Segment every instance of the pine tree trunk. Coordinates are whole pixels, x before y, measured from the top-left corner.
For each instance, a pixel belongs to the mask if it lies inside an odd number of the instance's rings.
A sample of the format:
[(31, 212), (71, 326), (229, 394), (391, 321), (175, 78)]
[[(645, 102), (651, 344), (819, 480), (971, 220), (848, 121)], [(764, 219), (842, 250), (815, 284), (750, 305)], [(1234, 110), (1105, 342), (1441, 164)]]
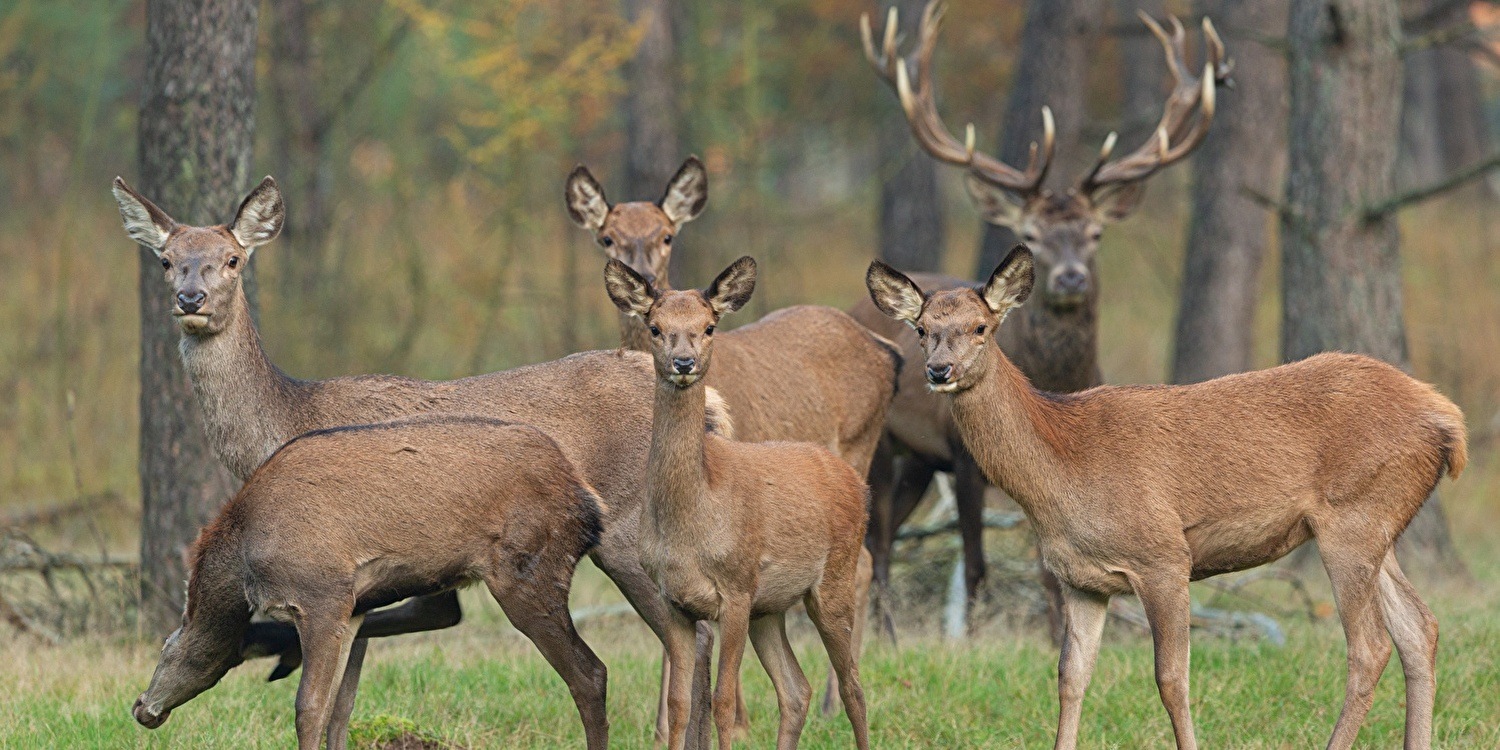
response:
[(1234, 89), (1221, 92), (1213, 127), (1195, 155), (1192, 206), (1177, 319), (1172, 379), (1176, 383), (1196, 382), (1250, 369), (1259, 272), (1268, 237), (1268, 215), (1245, 194), (1273, 195), (1284, 163), (1286, 70), (1283, 55), (1248, 37), (1277, 35), (1287, 26), (1285, 0), (1199, 0), (1198, 10), (1212, 18), (1227, 40), (1234, 63)]
[[(1435, 182), (1454, 171), (1479, 161), (1488, 154), (1488, 130), (1483, 108), (1482, 91), (1474, 62), (1464, 44), (1457, 42), (1429, 48), (1411, 50), (1405, 58), (1399, 167), (1397, 175), (1398, 188), (1409, 188)], [(1420, 0), (1406, 4), (1407, 15), (1421, 20), (1421, 26), (1406, 32), (1417, 35), (1460, 25), (1467, 21), (1468, 4), (1451, 0)]]
[[(937, 162), (916, 146), (908, 125), (899, 107), (891, 96), (881, 123), (877, 142), (882, 162), (881, 174), (888, 175), (881, 185), (879, 221), (880, 225), (880, 258), (898, 268), (911, 271), (940, 271), (944, 244), (944, 221), (937, 175)], [(926, 0), (900, 0), (894, 3), (903, 27), (913, 27), (921, 16)]]
[[(615, 201), (657, 200), (686, 155), (680, 146), (678, 84), (675, 73), (677, 56), (674, 28), (675, 10), (673, 0), (626, 0), (625, 8), (632, 23), (638, 23), (644, 15), (649, 17), (644, 34), (628, 69), (628, 88), (624, 100), (627, 139), (624, 192)], [(673, 280), (691, 276), (690, 252), (674, 252), (669, 272)]]
[[(1075, 179), (1083, 164), (1083, 151), (1079, 147), (1080, 133), (1085, 117), (1086, 66), (1089, 41), (1099, 14), (1100, 0), (1028, 0), (1017, 66), (1006, 105), (998, 155), (1008, 163), (1024, 168), (1030, 143), (1041, 139), (1041, 106), (1050, 105), (1056, 120), (1056, 161), (1048, 179), (1052, 185)], [(975, 272), (976, 278), (985, 278), (1018, 240), (1010, 229), (986, 224)]]
[(326, 234), (329, 222), (330, 184), (326, 134), (319, 125), (322, 115), (317, 84), (322, 67), (314, 51), (309, 25), (309, 0), (272, 0), (267, 4), (272, 14), (270, 41), (272, 50), (269, 81), (280, 120), (281, 147), (275, 153), (277, 176), (282, 182), (288, 206), (286, 223), (275, 255), (281, 271), (278, 286), (282, 299), (304, 306), (319, 305), (325, 291)]
[[(139, 130), (140, 189), (183, 223), (214, 224), (228, 221), (251, 180), (257, 2), (250, 0), (149, 0), (147, 7), (147, 49)], [(141, 534), (141, 633), (162, 636), (179, 623), (186, 575), (184, 555), (199, 530), (229, 497), (234, 483), (209, 446), (193, 394), (178, 359), (178, 328), (168, 314), (169, 296), (158, 260), (142, 251), (139, 276), (141, 333), (140, 465), (143, 512)]]
[[(1401, 37), (1396, 0), (1292, 0), (1289, 22), (1290, 109), (1289, 152), (1284, 211), (1281, 218), (1283, 305), (1282, 356), (1288, 362), (1327, 350), (1361, 352), (1409, 369), (1403, 310), (1397, 225), (1392, 215), (1366, 220), (1362, 207), (1391, 194), (1401, 112), (1390, 104), (1398, 100), (1402, 84), (1402, 65), (1397, 46)], [(1400, 552), (1412, 566), (1443, 574), (1464, 575), (1463, 565), (1453, 549), (1438, 499), (1434, 494), (1403, 536)]]

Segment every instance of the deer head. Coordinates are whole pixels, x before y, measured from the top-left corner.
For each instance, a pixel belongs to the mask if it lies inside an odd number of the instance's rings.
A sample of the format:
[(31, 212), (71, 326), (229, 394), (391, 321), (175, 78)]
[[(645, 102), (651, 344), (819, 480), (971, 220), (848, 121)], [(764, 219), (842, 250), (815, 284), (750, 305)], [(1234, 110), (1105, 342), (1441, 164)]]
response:
[(112, 190), (119, 207), (126, 232), (134, 241), (152, 250), (163, 266), (171, 297), (171, 310), (185, 333), (200, 336), (221, 333), (235, 315), (242, 314), (241, 275), (255, 248), (274, 239), (284, 223), (284, 202), (274, 179), (268, 176), (242, 202), (233, 221), (226, 225), (199, 227), (180, 224), (118, 177), (114, 181)]
[(660, 289), (638, 272), (616, 258), (608, 261), (605, 271), (606, 288), (613, 302), (623, 313), (640, 318), (646, 324), (651, 336), (651, 351), (658, 377), (680, 388), (685, 388), (701, 379), (709, 366), (715, 329), (720, 318), (743, 307), (752, 296), (756, 280), (756, 262), (746, 255), (731, 264), (704, 290), (676, 291)]
[(1008, 312), (1024, 303), (1031, 293), (1034, 281), (1033, 255), (1026, 246), (1017, 245), (999, 264), (983, 287), (977, 290), (967, 287), (927, 295), (907, 276), (878, 260), (872, 263), (867, 273), (866, 283), (873, 302), (886, 315), (906, 323), (917, 332), (926, 355), (926, 373), (929, 389), (938, 392), (954, 392), (966, 389), (983, 379), (989, 358), (981, 356)]
[(585, 166), (578, 165), (566, 181), (565, 196), (569, 215), (576, 224), (590, 231), (608, 257), (626, 264), (658, 289), (670, 289), (668, 270), (673, 241), (680, 227), (700, 215), (707, 201), (707, 179), (705, 167), (696, 156), (690, 156), (668, 183), (662, 198), (655, 202), (639, 201), (610, 206), (602, 187)]
[(1043, 136), (1041, 145), (1032, 144), (1026, 169), (1020, 170), (975, 149), (975, 130), (971, 123), (962, 143), (948, 131), (936, 109), (932, 79), (932, 57), (944, 10), (941, 0), (931, 0), (923, 12), (915, 56), (915, 84), (898, 50), (897, 11), (891, 8), (878, 51), (867, 14), (860, 19), (864, 53), (881, 77), (897, 91), (905, 116), (919, 145), (936, 159), (969, 170), (964, 184), (985, 221), (1012, 229), (1034, 251), (1038, 274), (1045, 279), (1040, 299), (1053, 308), (1071, 308), (1084, 303), (1091, 293), (1093, 260), (1104, 226), (1127, 217), (1139, 205), (1147, 178), (1188, 155), (1203, 141), (1214, 116), (1216, 84), (1227, 80), (1233, 64), (1224, 59), (1224, 47), (1208, 18), (1203, 23), (1208, 58), (1200, 79), (1185, 61), (1184, 28), (1173, 16), (1170, 34), (1143, 12), (1140, 17), (1163, 46), (1174, 83), (1153, 138), (1122, 158), (1111, 160), (1117, 138), (1113, 132), (1105, 140), (1095, 166), (1061, 195), (1042, 186), (1055, 154), (1055, 130), (1050, 108), (1042, 107)]

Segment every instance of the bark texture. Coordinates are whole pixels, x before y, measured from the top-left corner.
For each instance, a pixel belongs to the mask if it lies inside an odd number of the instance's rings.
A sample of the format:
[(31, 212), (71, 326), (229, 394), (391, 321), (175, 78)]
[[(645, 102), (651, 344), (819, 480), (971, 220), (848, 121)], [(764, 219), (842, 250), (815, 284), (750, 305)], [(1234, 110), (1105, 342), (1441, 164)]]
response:
[(306, 304), (318, 301), (323, 290), (326, 233), (328, 228), (331, 191), (327, 130), (323, 125), (318, 83), (323, 70), (313, 47), (309, 26), (310, 3), (305, 0), (270, 0), (272, 61), (269, 67), (271, 92), (276, 105), (282, 141), (276, 153), (276, 174), (285, 186), (283, 191), (289, 204), (286, 221), (276, 258), (281, 270), (278, 286), (282, 298)]
[[(940, 271), (944, 241), (944, 224), (936, 161), (916, 146), (904, 116), (892, 97), (884, 100), (887, 104), (877, 140), (885, 177), (881, 187), (879, 220), (880, 236), (879, 257), (897, 268), (913, 271)], [(895, 3), (903, 27), (914, 27), (920, 18), (926, 0), (900, 0)]]
[[(1390, 103), (1398, 100), (1402, 84), (1399, 17), (1396, 0), (1291, 0), (1288, 30), (1290, 75), (1289, 152), (1284, 208), (1281, 217), (1283, 305), (1282, 357), (1289, 362), (1329, 349), (1364, 353), (1410, 369), (1404, 325), (1398, 235), (1394, 214), (1365, 219), (1362, 208), (1391, 194), (1401, 112)], [(1463, 573), (1462, 563), (1455, 554), (1438, 499), (1434, 494), (1404, 534), (1399, 550), (1414, 566), (1442, 573)]]
[[(1041, 139), (1041, 106), (1051, 106), (1056, 122), (1056, 160), (1047, 181), (1055, 187), (1075, 179), (1085, 160), (1094, 157), (1079, 148), (1080, 133), (1085, 117), (1086, 71), (1088, 44), (1095, 28), (1101, 0), (1028, 0), (1017, 65), (1005, 109), (998, 156), (1018, 168), (1024, 168), (1030, 143)], [(985, 278), (1018, 240), (1009, 228), (986, 224), (974, 277)]]
[[(147, 48), (138, 144), (141, 191), (184, 223), (213, 224), (227, 221), (251, 181), (257, 3), (252, 0), (149, 0), (147, 7)], [(199, 529), (229, 497), (234, 485), (226, 469), (215, 459), (178, 355), (179, 331), (169, 315), (168, 290), (158, 260), (148, 251), (142, 251), (139, 276), (141, 333), (140, 472), (143, 512), (141, 534), (141, 632), (153, 636), (166, 634), (180, 619), (186, 574), (184, 554)]]
[[(1409, 188), (1436, 182), (1448, 174), (1477, 162), (1488, 155), (1489, 141), (1479, 77), (1469, 50), (1462, 40), (1448, 44), (1412, 50), (1405, 55), (1398, 187)], [(1468, 22), (1468, 3), (1451, 0), (1417, 0), (1402, 4), (1406, 16), (1416, 22), (1415, 27), (1405, 30), (1408, 37), (1456, 27)]]
[[(628, 87), (624, 100), (627, 139), (624, 192), (619, 196), (612, 196), (616, 202), (658, 199), (686, 156), (681, 145), (678, 82), (675, 73), (677, 55), (674, 16), (675, 9), (673, 0), (626, 0), (625, 8), (632, 23), (648, 18), (644, 34), (628, 67)], [(673, 278), (683, 278), (684, 264), (692, 253), (673, 253), (669, 272)]]
[(1277, 36), (1286, 26), (1286, 0), (1200, 0), (1196, 9), (1212, 18), (1224, 36), (1234, 62), (1234, 89), (1221, 92), (1212, 129), (1194, 157), (1192, 206), (1177, 317), (1172, 382), (1189, 384), (1252, 368), (1254, 314), (1259, 290), (1257, 281), (1269, 234), (1267, 212), (1247, 195), (1248, 190), (1260, 195), (1273, 195), (1284, 164), (1286, 67), (1283, 55), (1250, 38)]

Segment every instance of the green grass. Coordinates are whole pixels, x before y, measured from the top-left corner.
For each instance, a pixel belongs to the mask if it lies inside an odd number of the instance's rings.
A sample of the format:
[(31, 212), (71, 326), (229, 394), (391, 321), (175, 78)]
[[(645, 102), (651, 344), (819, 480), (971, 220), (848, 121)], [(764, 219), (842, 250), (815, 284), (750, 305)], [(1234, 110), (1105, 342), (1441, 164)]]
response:
[[(120, 748), (285, 747), (293, 744), (295, 679), (266, 685), (267, 660), (236, 669), (220, 685), (175, 711), (167, 724), (153, 733), (135, 725), (127, 710), (154, 668), (155, 649), (129, 643), (88, 641), (46, 650), (12, 641), (0, 646), (8, 677), (0, 680), (0, 703), (8, 708), (0, 729), (0, 747)], [(468, 592), (469, 620), (457, 630), (381, 643), (371, 651), (355, 715), (357, 742), (407, 727), (467, 747), (545, 748), (582, 746), (582, 732), (563, 684), (524, 639), (504, 625), (496, 609)], [(992, 633), (965, 647), (908, 636), (899, 648), (878, 644), (867, 649), (862, 667), (869, 704), (873, 747), (1041, 747), (1051, 744), (1054, 728), (1055, 653), (1036, 636)], [(1305, 748), (1325, 743), (1342, 700), (1344, 649), (1337, 622), (1291, 623), (1287, 647), (1195, 637), (1191, 696), (1199, 740), (1204, 747)], [(1493, 748), (1500, 745), (1500, 626), (1486, 602), (1447, 594), (1433, 604), (1443, 626), (1435, 746), (1446, 748)], [(1149, 641), (1113, 622), (1085, 706), (1082, 733), (1084, 748), (1170, 747), (1170, 724), (1156, 697)], [(612, 747), (650, 748), (659, 665), (654, 644), (639, 623), (623, 617), (585, 624), (582, 632), (609, 666)], [(1399, 747), (1404, 723), (1402, 678), (1393, 658), (1360, 737), (1361, 748)], [(751, 748), (774, 744), (775, 697), (759, 665), (747, 657), (745, 681), (752, 722)], [(850, 744), (849, 728), (843, 717), (809, 720), (802, 747), (844, 747)], [(805, 622), (793, 634), (810, 679), (820, 685), (826, 665)]]

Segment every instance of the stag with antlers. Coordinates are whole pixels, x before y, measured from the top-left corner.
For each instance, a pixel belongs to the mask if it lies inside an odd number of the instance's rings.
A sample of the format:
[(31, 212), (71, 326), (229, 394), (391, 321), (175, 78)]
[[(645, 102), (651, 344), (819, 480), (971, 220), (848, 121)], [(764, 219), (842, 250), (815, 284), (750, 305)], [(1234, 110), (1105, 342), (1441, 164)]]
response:
[[(1043, 131), (1040, 143), (1033, 143), (1024, 169), (977, 150), (974, 126), (969, 124), (962, 142), (944, 125), (935, 101), (932, 60), (944, 11), (943, 2), (932, 0), (922, 14), (917, 44), (909, 60), (901, 56), (896, 9), (891, 8), (878, 47), (867, 15), (860, 20), (865, 55), (877, 72), (897, 93), (916, 142), (937, 160), (966, 169), (966, 189), (986, 222), (1012, 228), (1035, 252), (1039, 290), (1031, 301), (994, 332), (1003, 350), (1039, 388), (1053, 392), (1078, 392), (1103, 383), (1098, 363), (1098, 289), (1094, 257), (1105, 225), (1125, 219), (1140, 203), (1147, 179), (1190, 154), (1205, 138), (1214, 117), (1216, 87), (1227, 81), (1232, 65), (1210, 20), (1203, 19), (1206, 59), (1199, 76), (1187, 61), (1184, 25), (1170, 18), (1170, 32), (1144, 13), (1140, 17), (1163, 46), (1174, 86), (1152, 138), (1129, 153), (1115, 159), (1116, 134), (1106, 137), (1096, 162), (1064, 193), (1044, 187), (1055, 153), (1055, 129), (1050, 107), (1041, 108)], [(936, 471), (953, 471), (964, 553), (967, 593), (971, 603), (986, 573), (982, 548), (984, 477), (960, 439), (949, 413), (925, 387), (920, 369), (908, 367), (888, 414), (886, 437), (871, 474), (873, 500), (869, 538), (878, 592), (888, 584), (891, 548), (896, 531), (916, 507)], [(856, 319), (899, 344), (908, 363), (921, 359), (920, 342), (910, 330), (888, 319), (865, 299), (850, 312)], [(951, 289), (972, 283), (936, 274), (912, 274), (923, 289)], [(1057, 584), (1044, 569), (1054, 635), (1059, 633)], [(897, 464), (896, 453), (907, 455)]]

